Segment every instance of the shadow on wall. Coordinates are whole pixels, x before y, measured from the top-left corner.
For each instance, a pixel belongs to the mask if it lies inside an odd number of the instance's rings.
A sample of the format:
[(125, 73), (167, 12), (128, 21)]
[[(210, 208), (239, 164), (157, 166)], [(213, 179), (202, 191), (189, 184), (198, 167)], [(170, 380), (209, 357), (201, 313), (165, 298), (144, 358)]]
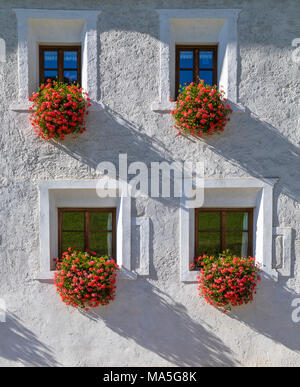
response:
[(21, 363), (26, 366), (56, 366), (60, 365), (57, 363), (51, 350), (36, 337), (35, 334), (22, 325), (18, 318), (13, 314), (7, 314), (6, 318), (6, 322), (0, 323), (0, 361), (1, 363), (1, 358), (9, 361), (13, 361)]
[[(300, 338), (299, 333), (300, 323), (293, 322), (292, 315), (295, 308), (292, 307), (292, 300), (299, 298), (299, 294), (297, 294), (290, 289), (286, 288), (284, 282), (278, 284), (271, 281), (263, 281), (260, 286), (254, 303), (243, 306), (231, 311), (228, 315), (233, 318), (248, 326), (254, 331), (272, 340), (273, 342), (281, 344), (293, 351), (300, 353)], [(256, 344), (252, 342), (251, 345), (257, 348), (258, 342)], [(260, 349), (265, 351), (265, 347)], [(260, 340), (258, 336), (258, 341)]]
[(127, 286), (124, 282), (118, 286), (126, 287), (126, 290), (119, 291), (117, 299), (107, 308), (83, 313), (95, 321), (102, 320), (113, 331), (126, 339), (133, 340), (140, 346), (156, 354), (172, 364), (179, 366), (233, 366), (238, 364), (234, 359), (233, 353), (220, 339), (198, 322), (194, 321), (189, 315), (184, 305), (174, 302), (169, 296), (144, 280), (140, 280), (144, 282), (135, 293), (131, 286)]
[(292, 143), (273, 126), (268, 123), (263, 121), (253, 113), (247, 109), (246, 114), (234, 114), (232, 118), (232, 122), (226, 131), (222, 136), (216, 136), (205, 140), (210, 149), (224, 158), (232, 164), (242, 169), (249, 175), (262, 179), (266, 177), (280, 177), (278, 187), (282, 193), (294, 200), (300, 201), (300, 148)]
[(109, 161), (114, 163), (118, 162), (118, 156), (120, 152), (128, 155), (128, 164), (137, 161), (151, 162), (165, 159), (171, 161), (172, 157), (169, 155), (169, 151), (164, 143), (153, 136), (151, 137), (143, 132), (143, 126), (139, 127), (132, 123), (115, 111), (106, 106), (104, 111), (96, 112), (91, 112), (88, 119), (88, 131), (75, 141), (71, 136), (62, 142), (50, 140), (53, 145), (73, 158), (95, 169), (101, 161)]
[[(278, 186), (281, 192), (296, 201), (300, 201), (300, 187), (298, 183), (300, 179), (300, 148), (293, 144), (274, 127), (260, 119), (247, 109), (246, 114), (234, 114), (232, 118), (231, 123), (223, 134), (219, 136), (205, 137), (201, 139), (184, 136), (196, 145), (200, 142), (214, 152), (238, 168), (243, 170), (251, 176), (263, 179), (267, 177), (281, 177)], [(91, 168), (96, 168), (101, 161), (116, 161), (115, 155), (119, 153), (128, 153), (128, 163), (140, 160), (147, 163), (165, 160), (170, 162), (174, 161), (173, 153), (177, 155), (176, 160), (181, 155), (173, 150), (171, 142), (168, 146), (153, 136), (148, 135), (142, 131), (142, 127), (137, 127), (116, 112), (107, 107), (100, 114), (92, 112), (89, 124), (89, 135), (86, 134), (75, 142), (71, 139), (64, 140), (64, 144), (57, 142), (52, 143), (75, 159), (86, 164)], [(112, 145), (115, 149), (112, 153)], [(181, 156), (185, 158), (185, 153)]]

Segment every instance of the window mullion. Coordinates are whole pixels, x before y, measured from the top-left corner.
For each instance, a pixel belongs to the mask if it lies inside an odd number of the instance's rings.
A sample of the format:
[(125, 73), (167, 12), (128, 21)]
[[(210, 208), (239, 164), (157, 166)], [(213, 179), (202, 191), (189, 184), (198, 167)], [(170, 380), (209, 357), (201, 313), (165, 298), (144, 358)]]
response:
[(222, 252), (226, 250), (226, 211), (221, 211), (221, 248)]
[(250, 209), (248, 213), (248, 255), (251, 256), (253, 255), (253, 209)]
[(198, 244), (199, 238), (199, 213), (196, 208), (195, 215), (195, 249), (196, 255), (198, 258), (199, 254), (199, 248)]
[(58, 249), (59, 253), (59, 257), (61, 260), (62, 250), (62, 210), (60, 209), (58, 209), (58, 238), (59, 244)]
[(217, 64), (218, 58), (218, 49), (217, 47), (212, 51), (213, 53), (213, 84), (218, 85), (218, 62)]
[(60, 48), (58, 51), (58, 80), (59, 82), (63, 82), (63, 62), (64, 62), (63, 60), (64, 50)]
[(85, 220), (84, 237), (85, 251), (89, 250), (90, 248), (90, 215), (89, 211), (85, 211)]
[(199, 50), (200, 49), (196, 48), (194, 50), (194, 82), (196, 82), (199, 74)]

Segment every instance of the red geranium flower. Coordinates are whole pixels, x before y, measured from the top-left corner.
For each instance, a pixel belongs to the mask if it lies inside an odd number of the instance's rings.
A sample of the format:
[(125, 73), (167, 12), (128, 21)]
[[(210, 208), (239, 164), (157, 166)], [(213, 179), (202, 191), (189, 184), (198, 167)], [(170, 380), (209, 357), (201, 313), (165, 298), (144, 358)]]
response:
[(83, 96), (88, 94), (82, 92), (82, 88), (74, 84), (70, 85), (54, 81), (48, 79), (46, 85), (41, 85), (38, 92), (33, 94), (30, 100), (33, 104), (30, 108), (31, 114), (30, 120), (33, 127), (38, 136), (45, 140), (54, 139), (64, 140), (65, 136), (69, 134), (75, 135), (79, 133), (83, 133), (86, 129), (84, 116), (88, 113), (87, 109), (90, 105), (90, 99)]
[(199, 274), (198, 278), (200, 295), (202, 295), (209, 304), (226, 311), (232, 308), (252, 301), (256, 292), (257, 283), (260, 279), (258, 266), (255, 262), (255, 258), (251, 257), (238, 257), (231, 255), (228, 251), (218, 257), (208, 256), (204, 255), (196, 258), (194, 264), (190, 265), (192, 270), (199, 269)]
[[(74, 307), (85, 308), (87, 311), (89, 307), (94, 308), (100, 305), (108, 305), (110, 301), (114, 300), (116, 286), (115, 286), (118, 267), (114, 259), (106, 257), (97, 257), (86, 252), (82, 252), (75, 249), (70, 248), (63, 254), (61, 259), (57, 259), (57, 267), (55, 273), (55, 278), (54, 282), (63, 302)], [(99, 276), (100, 272), (103, 275)]]
[(181, 88), (176, 103), (176, 109), (171, 111), (171, 113), (175, 120), (175, 126), (179, 133), (182, 132), (200, 137), (204, 134), (213, 135), (211, 134), (223, 132), (232, 110), (228, 104), (225, 106), (224, 92), (217, 89), (217, 86), (204, 85), (204, 81), (200, 81), (199, 83), (192, 83)]

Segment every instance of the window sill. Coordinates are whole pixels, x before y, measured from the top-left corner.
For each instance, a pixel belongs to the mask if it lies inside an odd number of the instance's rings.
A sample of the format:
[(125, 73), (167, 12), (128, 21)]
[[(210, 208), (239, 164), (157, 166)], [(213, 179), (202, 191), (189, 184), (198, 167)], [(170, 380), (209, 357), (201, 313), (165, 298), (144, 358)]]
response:
[[(137, 280), (137, 274), (133, 272), (129, 271), (125, 269), (120, 269), (120, 272), (119, 270), (117, 279), (128, 280)], [(48, 272), (39, 272), (34, 276), (34, 280), (41, 281), (54, 281), (54, 271), (50, 271)]]
[[(170, 110), (175, 110), (176, 106), (176, 103), (174, 102), (155, 102), (151, 105), (151, 109), (153, 112), (162, 113), (168, 113), (172, 111)], [(246, 109), (243, 105), (236, 103), (228, 101), (226, 102), (229, 103), (234, 114), (235, 113), (246, 113)]]
[[(21, 113), (30, 113), (30, 111), (29, 109), (32, 104), (28, 101), (16, 101), (10, 106), (10, 110), (13, 111)], [(101, 101), (91, 101), (91, 105), (88, 110), (90, 111), (88, 112), (96, 112), (101, 111), (105, 109)]]
[(190, 282), (188, 283), (194, 282), (198, 282), (197, 276), (199, 275), (197, 270), (188, 270), (183, 273), (181, 273), (181, 281), (184, 282)]

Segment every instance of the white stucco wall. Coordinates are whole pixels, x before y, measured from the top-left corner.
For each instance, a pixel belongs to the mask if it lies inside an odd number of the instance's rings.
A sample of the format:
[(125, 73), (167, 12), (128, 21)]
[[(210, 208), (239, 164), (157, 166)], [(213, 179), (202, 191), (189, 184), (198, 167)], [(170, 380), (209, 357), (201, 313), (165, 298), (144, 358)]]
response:
[[(196, 140), (175, 136), (170, 115), (153, 112), (150, 106), (159, 99), (160, 23), (156, 8), (177, 9), (183, 7), (180, 0), (128, 0), (124, 1), (96, 0), (6, 1), (0, 0), (0, 39), (5, 39), (6, 61), (0, 61), (1, 172), (0, 177), (0, 299), (4, 300), (7, 309), (6, 322), (0, 322), (0, 365), (131, 366), (185, 365), (192, 366), (215, 365), (256, 365), (300, 366), (300, 325), (292, 320), (293, 300), (300, 297), (300, 214), (299, 109), (299, 64), (294, 61), (292, 41), (300, 36), (299, 1), (191, 0), (184, 8), (216, 8), (241, 9), (238, 20), (238, 64), (237, 68), (238, 102), (246, 108), (244, 113), (234, 115), (223, 135)], [(278, 265), (279, 280), (261, 283), (254, 303), (225, 315), (205, 304), (198, 295), (196, 283), (185, 283), (180, 280), (180, 226), (179, 217), (180, 199), (140, 198), (132, 201), (131, 262), (139, 274), (135, 281), (119, 280), (116, 300), (109, 306), (90, 313), (81, 313), (62, 304), (52, 283), (35, 280), (40, 268), (40, 208), (38, 182), (43, 181), (95, 179), (98, 162), (105, 161), (118, 162), (118, 153), (127, 153), (129, 162), (142, 160), (148, 164), (154, 161), (205, 160), (205, 178), (279, 178), (274, 187), (273, 207), (274, 249), (273, 255), (274, 265)], [(32, 133), (27, 114), (9, 109), (19, 98), (17, 17), (12, 8), (34, 8), (101, 11), (97, 25), (97, 57), (90, 58), (97, 67), (93, 84), (97, 86), (96, 95), (106, 109), (90, 113), (87, 131), (76, 140), (68, 139), (61, 144), (43, 142)], [(147, 237), (139, 248), (139, 218), (150, 220), (143, 229), (149, 228), (149, 260), (139, 268), (139, 250), (144, 251), (148, 243)], [(282, 264), (282, 235), (292, 248), (284, 254), (291, 257), (291, 266)]]

